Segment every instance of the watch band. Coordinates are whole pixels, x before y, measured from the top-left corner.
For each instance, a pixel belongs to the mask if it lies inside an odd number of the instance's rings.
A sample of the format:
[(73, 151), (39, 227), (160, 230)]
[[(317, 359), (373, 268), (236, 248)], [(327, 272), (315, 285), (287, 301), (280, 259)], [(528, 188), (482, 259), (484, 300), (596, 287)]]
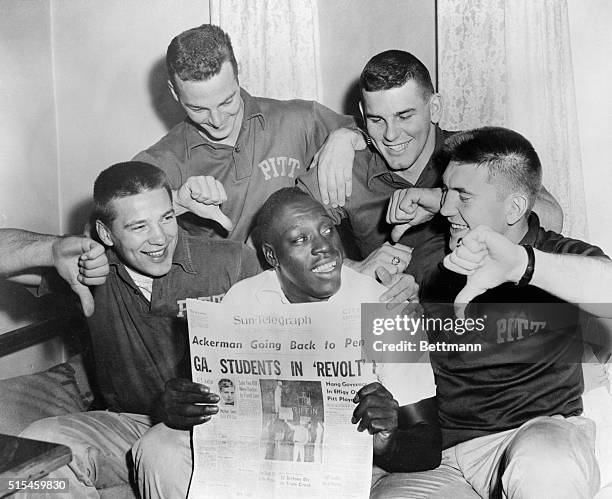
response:
[(523, 245), (523, 247), (527, 253), (528, 257), (527, 265), (523, 275), (519, 281), (518, 280), (517, 286), (522, 287), (527, 286), (530, 282), (533, 276), (535, 265), (535, 257), (533, 247), (530, 245)]

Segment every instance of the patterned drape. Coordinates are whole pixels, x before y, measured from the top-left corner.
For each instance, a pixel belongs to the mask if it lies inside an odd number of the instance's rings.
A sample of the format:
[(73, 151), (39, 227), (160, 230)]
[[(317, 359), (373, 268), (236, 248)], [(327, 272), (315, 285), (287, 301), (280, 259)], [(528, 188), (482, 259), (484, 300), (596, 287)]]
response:
[(318, 100), (321, 96), (317, 0), (210, 0), (211, 23), (219, 25), (230, 35), (239, 66), (240, 84), (254, 95), (282, 99), (297, 98)]
[(514, 129), (525, 135), (535, 146), (543, 165), (545, 186), (558, 200), (564, 211), (564, 234), (584, 238), (587, 234), (584, 191), (569, 33), (567, 4), (565, 0), (438, 0), (438, 25), (439, 89), (445, 99), (446, 110), (442, 125), (450, 129), (462, 129), (486, 125), (499, 125)]

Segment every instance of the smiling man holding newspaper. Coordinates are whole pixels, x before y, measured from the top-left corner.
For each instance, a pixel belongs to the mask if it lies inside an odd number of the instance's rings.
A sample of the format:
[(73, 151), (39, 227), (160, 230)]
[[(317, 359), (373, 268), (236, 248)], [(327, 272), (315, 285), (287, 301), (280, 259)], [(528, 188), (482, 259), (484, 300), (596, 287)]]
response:
[[(343, 256), (340, 241), (333, 222), (321, 204), (296, 188), (285, 188), (271, 195), (262, 208), (257, 219), (257, 239), (266, 260), (272, 269), (237, 283), (227, 293), (223, 303), (237, 304), (254, 301), (263, 306), (291, 303), (327, 301), (341, 307), (370, 302), (377, 302), (383, 288), (374, 280), (343, 265)], [(440, 438), (435, 400), (435, 386), (430, 365), (426, 363), (405, 363), (401, 364), (376, 365), (376, 375), (379, 381), (371, 383), (359, 390), (354, 400), (357, 404), (352, 420), (358, 431), (367, 431), (374, 436), (374, 464), (387, 471), (418, 471), (433, 468), (440, 463)], [(375, 476), (380, 476), (380, 469), (375, 469)]]

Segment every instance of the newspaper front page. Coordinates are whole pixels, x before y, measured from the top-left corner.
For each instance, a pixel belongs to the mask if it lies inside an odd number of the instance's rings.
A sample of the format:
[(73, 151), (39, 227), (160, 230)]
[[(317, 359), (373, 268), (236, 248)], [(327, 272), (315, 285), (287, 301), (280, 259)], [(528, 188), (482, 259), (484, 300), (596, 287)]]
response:
[(354, 395), (363, 385), (375, 380), (372, 365), (361, 360), (360, 307), (344, 309), (324, 303), (278, 305), (272, 310), (246, 304), (240, 307), (194, 300), (187, 301), (193, 380), (206, 385), (220, 396), (219, 411), (209, 422), (196, 426), (193, 431), (194, 469), (189, 491), (190, 498), (335, 497), (368, 498), (370, 489), (372, 458), (372, 438), (367, 432), (359, 433), (351, 422)]

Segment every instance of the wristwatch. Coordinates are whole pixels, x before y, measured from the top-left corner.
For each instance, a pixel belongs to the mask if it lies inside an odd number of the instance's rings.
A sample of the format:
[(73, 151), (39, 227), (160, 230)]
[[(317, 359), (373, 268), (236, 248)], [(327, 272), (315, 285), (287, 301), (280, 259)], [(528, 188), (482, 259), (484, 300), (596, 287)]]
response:
[(528, 256), (528, 260), (526, 268), (520, 280), (518, 281), (517, 286), (522, 287), (527, 286), (530, 282), (533, 276), (535, 264), (535, 259), (534, 250), (531, 245), (522, 245), (526, 252)]

